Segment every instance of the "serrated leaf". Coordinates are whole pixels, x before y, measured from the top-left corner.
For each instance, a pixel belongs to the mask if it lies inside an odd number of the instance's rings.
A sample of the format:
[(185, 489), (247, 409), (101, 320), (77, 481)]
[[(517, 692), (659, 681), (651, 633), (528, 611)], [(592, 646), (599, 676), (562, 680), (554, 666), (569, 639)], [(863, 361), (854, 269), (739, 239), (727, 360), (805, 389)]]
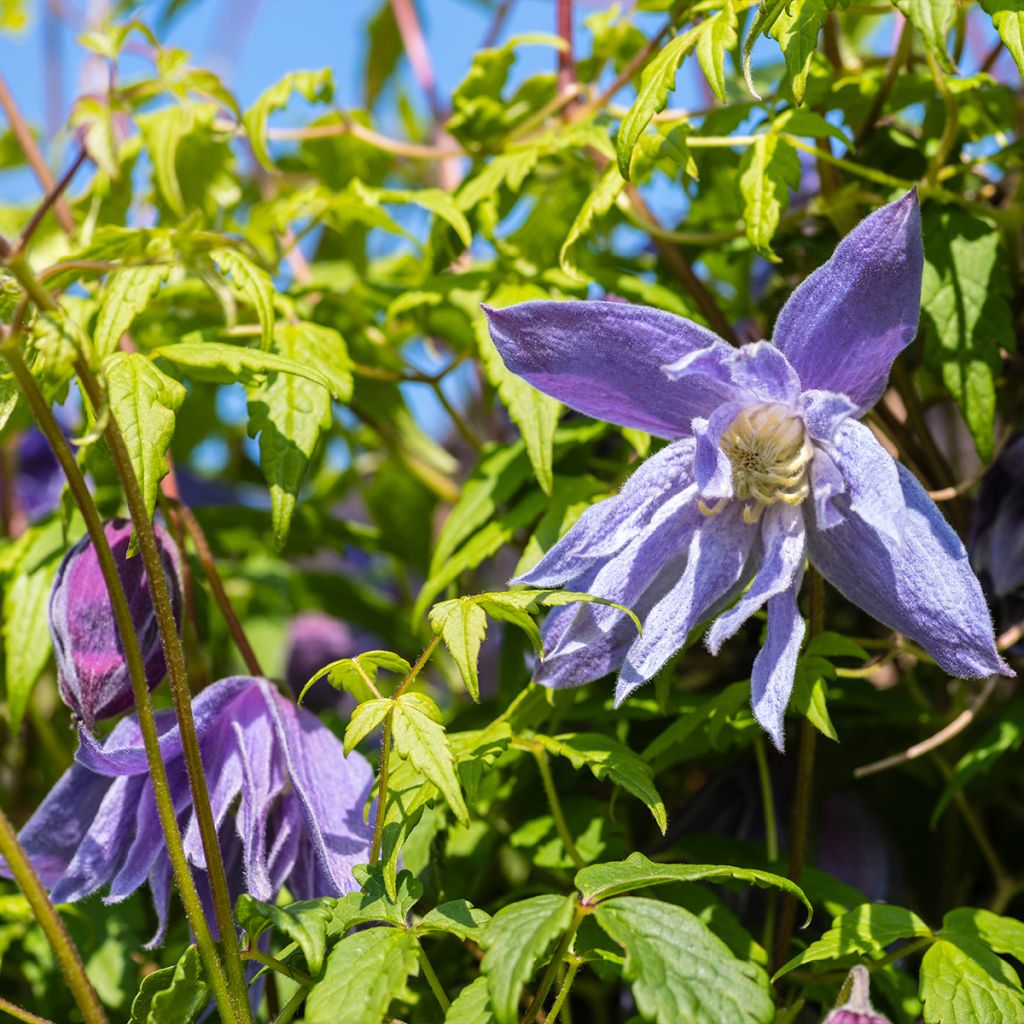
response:
[[(394, 889), (390, 891), (382, 864), (356, 866), (352, 871), (363, 890), (355, 895), (359, 903), (346, 912), (345, 930), (355, 924), (371, 921), (383, 922), (404, 928), (412, 908), (423, 897), (424, 885), (407, 870), (396, 873)], [(340, 924), (336, 914), (335, 926)]]
[(818, 35), (829, 10), (825, 0), (791, 0), (779, 13), (770, 30), (770, 35), (777, 40), (783, 53), (794, 97), (798, 105), (803, 103), (810, 64), (817, 44)]
[(724, 68), (725, 54), (735, 46), (738, 40), (735, 0), (725, 0), (723, 8), (705, 19), (699, 24), (700, 32), (697, 44), (697, 54), (704, 74), (715, 95), (723, 104), (726, 100), (725, 91), (725, 73)]
[(482, 976), (477, 978), (463, 989), (452, 1003), (445, 1017), (444, 1024), (494, 1024), (495, 1020), (491, 1004), (489, 984), (486, 977)]
[(920, 971), (920, 994), (923, 1004), (925, 1024), (1022, 1024), (1024, 1020), (1024, 996), (1018, 976), (1012, 968), (979, 941), (958, 935), (951, 939), (941, 938), (925, 952)]
[(912, 911), (896, 906), (881, 904), (863, 904), (846, 913), (835, 918), (830, 929), (821, 937), (779, 969), (775, 977), (780, 977), (802, 964), (855, 955), (879, 958), (890, 944), (900, 940), (931, 937), (932, 933), (926, 924)]
[(894, 4), (912, 24), (943, 70), (951, 74), (956, 73), (956, 67), (949, 55), (947, 48), (947, 39), (957, 16), (957, 5), (953, 3), (936, 2), (936, 0), (891, 0)]
[(453, 229), (464, 246), (468, 247), (472, 242), (472, 229), (457, 200), (443, 190), (435, 188), (424, 188), (412, 190), (381, 190), (372, 188), (356, 180), (352, 187), (356, 194), (371, 207), (379, 203), (413, 204), (421, 207), (441, 218)]
[(304, 955), (310, 974), (314, 976), (318, 974), (323, 964), (326, 948), (327, 928), (333, 916), (333, 900), (316, 899), (297, 902), (284, 906), (278, 906), (260, 901), (243, 892), (236, 902), (236, 920), (254, 942), (267, 929), (272, 927), (298, 944)]
[(749, 92), (757, 100), (761, 99), (754, 86), (751, 69), (751, 57), (753, 48), (759, 35), (763, 34), (767, 35), (779, 17), (792, 0), (760, 0), (760, 3), (745, 37), (741, 57), (743, 78)]
[(771, 249), (771, 241), (777, 229), (782, 214), (789, 205), (789, 191), (799, 186), (800, 166), (796, 151), (788, 141), (772, 132), (758, 136), (746, 152), (741, 163), (742, 170), (739, 179), (740, 192), (744, 202), (744, 219), (747, 236), (751, 243), (760, 254), (777, 263), (778, 258)]
[(130, 328), (136, 316), (145, 309), (170, 273), (170, 265), (140, 265), (117, 270), (111, 273), (103, 290), (102, 299), (93, 338), (96, 355), (101, 360), (117, 350), (121, 338)]
[(584, 280), (578, 265), (572, 257), (573, 248), (579, 240), (585, 237), (595, 221), (605, 215), (614, 205), (626, 183), (615, 163), (610, 163), (598, 182), (588, 196), (572, 224), (559, 253), (559, 262), (563, 271), (575, 280)]
[(445, 799), (460, 823), (468, 826), (469, 818), (455, 766), (451, 747), (439, 714), (430, 699), (419, 693), (405, 693), (396, 700), (393, 715), (393, 736), (396, 749), (412, 763), (413, 767), (435, 786)]
[(595, 903), (642, 888), (669, 883), (706, 881), (719, 882), (735, 881), (783, 891), (797, 898), (807, 909), (809, 921), (812, 910), (811, 905), (803, 891), (790, 880), (769, 872), (725, 865), (669, 864), (653, 862), (637, 851), (623, 861), (590, 865), (577, 872), (574, 883), (587, 903)]
[(1001, 367), (1000, 347), (1015, 348), (1015, 338), (1009, 302), (1011, 293), (1010, 280), (1000, 258), (999, 233), (982, 220), (965, 211), (946, 207), (925, 209), (923, 220), (925, 259), (921, 295), (923, 323), (926, 328), (925, 361), (940, 373), (944, 384), (960, 408), (983, 462), (992, 458), (994, 444), (995, 378)]
[(174, 435), (176, 415), (186, 395), (185, 387), (159, 370), (149, 359), (138, 353), (115, 352), (105, 359), (103, 364), (111, 413), (123, 437), (144, 501), (147, 515), (152, 519), (157, 501), (160, 482), (168, 471), (166, 454)]
[(223, 274), (228, 275), (227, 282), (236, 295), (254, 308), (261, 328), (261, 345), (264, 350), (269, 349), (273, 340), (275, 319), (274, 306), (275, 289), (269, 274), (237, 249), (217, 248), (210, 251), (210, 257)]
[(678, 68), (686, 54), (696, 43), (702, 30), (698, 25), (672, 39), (647, 66), (642, 75), (636, 99), (620, 125), (616, 140), (616, 154), (619, 171), (624, 179), (630, 180), (632, 155), (634, 147), (654, 116), (665, 107), (669, 92), (674, 89)]
[(486, 925), (481, 936), (481, 946), (487, 952), (480, 966), (487, 977), (494, 1015), (499, 1024), (514, 1024), (517, 1019), (517, 1008), (522, 987), (530, 980), (539, 964), (559, 937), (567, 931), (573, 919), (574, 905), (569, 896), (550, 894), (533, 897), (508, 905), (497, 912)]
[(993, 25), (1006, 47), (1013, 57), (1022, 75), (1024, 75), (1024, 13), (1018, 0), (981, 0), (981, 8), (991, 16)]
[(191, 1024), (205, 1007), (210, 997), (203, 976), (201, 963), (195, 946), (189, 946), (176, 965), (150, 973), (144, 978), (132, 1004), (130, 1024)]
[(360, 653), (352, 658), (341, 659), (330, 663), (317, 671), (304, 686), (298, 698), (299, 704), (310, 687), (322, 678), (327, 677), (328, 681), (335, 689), (348, 691), (362, 701), (368, 700), (371, 692), (365, 680), (375, 683), (380, 669), (402, 676), (408, 674), (411, 670), (410, 663), (400, 656), (390, 651), (369, 651)]
[(648, 808), (662, 833), (667, 830), (667, 816), (663, 801), (654, 784), (650, 767), (626, 745), (610, 737), (596, 733), (575, 733), (556, 736), (537, 735), (533, 738), (551, 753), (567, 758), (576, 770), (587, 766), (598, 780), (608, 779), (642, 801)]
[(479, 700), (479, 684), (478, 667), (479, 651), (486, 634), (487, 616), (483, 609), (474, 601), (463, 599), (457, 599), (434, 606), (429, 616), (431, 626), (435, 633), (439, 633), (457, 666), (464, 684), (475, 702)]
[(644, 1020), (665, 1024), (723, 1024), (768, 1024), (775, 1015), (764, 971), (755, 964), (738, 960), (724, 943), (699, 918), (683, 908), (655, 900), (638, 897), (620, 897), (599, 905), (595, 913), (598, 924), (626, 951), (623, 978), (630, 983), (638, 1011)]
[(393, 707), (393, 701), (389, 698), (381, 698), (365, 701), (358, 705), (352, 713), (344, 734), (344, 750), (346, 757), (364, 739), (372, 732), (381, 726)]
[(446, 933), (455, 935), (464, 940), (479, 941), (481, 930), (491, 918), (489, 914), (463, 899), (456, 899), (440, 905), (426, 914), (416, 927), (417, 934), (434, 933)]
[(402, 990), (408, 978), (418, 970), (418, 943), (415, 934), (402, 928), (376, 927), (352, 933), (341, 940), (329, 954), (322, 979), (311, 990), (306, 1002), (304, 1019), (307, 1024), (379, 1024), (390, 1003)]
[(278, 172), (270, 156), (267, 146), (267, 119), (271, 113), (286, 106), (293, 92), (298, 92), (310, 103), (327, 103), (333, 98), (333, 76), (329, 67), (316, 71), (298, 71), (288, 73), (279, 81), (264, 91), (244, 116), (244, 122), (254, 155), (263, 167), (272, 173)]
[(1024, 923), (1018, 919), (1000, 915), (988, 910), (969, 907), (960, 907), (946, 914), (943, 920), (941, 936), (946, 937), (956, 935), (979, 940), (997, 953), (1010, 956), (1024, 964)]
[(260, 382), (261, 378), (270, 373), (287, 373), (302, 377), (330, 390), (330, 381), (317, 369), (266, 351), (210, 341), (194, 342), (186, 341), (156, 348), (149, 353), (151, 358), (163, 358), (179, 367), (195, 380), (224, 384), (242, 383), (248, 387)]
[(187, 212), (176, 165), (178, 150), (182, 139), (195, 129), (197, 108), (195, 104), (175, 104), (136, 117), (152, 164), (155, 183), (163, 200), (173, 213), (184, 219)]

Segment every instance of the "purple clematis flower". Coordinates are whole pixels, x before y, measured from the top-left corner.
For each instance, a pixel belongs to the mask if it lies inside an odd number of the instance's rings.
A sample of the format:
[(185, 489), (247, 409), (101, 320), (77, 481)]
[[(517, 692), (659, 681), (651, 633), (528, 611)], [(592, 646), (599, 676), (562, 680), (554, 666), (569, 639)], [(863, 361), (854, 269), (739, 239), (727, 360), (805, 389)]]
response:
[[(193, 710), (212, 805), (233, 899), (244, 892), (269, 902), (285, 884), (296, 899), (336, 895), (357, 889), (351, 868), (368, 860), (372, 830), (364, 818), (374, 772), (358, 752), (345, 757), (340, 741), (311, 714), (284, 697), (264, 678), (230, 677), (208, 687), (193, 700)], [(102, 745), (83, 728), (76, 759), (23, 828), (18, 837), (55, 902), (76, 902), (109, 885), (105, 903), (119, 902), (148, 881), (161, 923), (151, 946), (163, 941), (172, 872), (157, 814), (141, 733), (134, 715), (121, 720)], [(187, 855), (197, 876), (201, 895), (208, 901), (205, 858), (190, 796), (179, 732), (171, 711), (157, 712), (160, 742)], [(9, 875), (1, 859), (0, 874)]]
[(845, 1001), (831, 1011), (825, 1018), (822, 1024), (891, 1024), (890, 1019), (875, 1010), (870, 999), (870, 975), (865, 967), (858, 965), (851, 969), (843, 989), (847, 994)]
[(697, 625), (717, 615), (706, 640), (713, 654), (760, 608), (768, 608), (767, 640), (752, 665), (753, 713), (779, 747), (804, 625), (796, 603), (806, 559), (862, 610), (921, 644), (948, 673), (966, 678), (1011, 672), (996, 652), (989, 613), (962, 544), (913, 476), (890, 457), (859, 418), (883, 395), (891, 363), (917, 333), (923, 256), (917, 196), (912, 192), (868, 217), (841, 242), (832, 258), (796, 289), (777, 318), (773, 340), (734, 348), (700, 325), (657, 309), (606, 302), (533, 302), (486, 311), (495, 343), (510, 371), (583, 413), (672, 440), (638, 469), (618, 496), (591, 507), (535, 567), (514, 581), (542, 587), (567, 586), (631, 606), (645, 624), (641, 636), (617, 610), (593, 604), (556, 609), (545, 623), (545, 657), (537, 680), (551, 687), (577, 686), (618, 670), (617, 704), (657, 673)]
[[(86, 535), (66, 553), (56, 576), (49, 603), (49, 625), (54, 648), (61, 697), (91, 731), (95, 722), (133, 707), (134, 696), (124, 651), (111, 609), (110, 600), (94, 545)], [(143, 658), (147, 683), (151, 691), (164, 678), (166, 667), (147, 576), (141, 556), (127, 557), (133, 527), (129, 521), (116, 519), (103, 524), (122, 581)], [(177, 549), (166, 531), (154, 524), (161, 561), (169, 584), (176, 623), (180, 626), (181, 604)]]

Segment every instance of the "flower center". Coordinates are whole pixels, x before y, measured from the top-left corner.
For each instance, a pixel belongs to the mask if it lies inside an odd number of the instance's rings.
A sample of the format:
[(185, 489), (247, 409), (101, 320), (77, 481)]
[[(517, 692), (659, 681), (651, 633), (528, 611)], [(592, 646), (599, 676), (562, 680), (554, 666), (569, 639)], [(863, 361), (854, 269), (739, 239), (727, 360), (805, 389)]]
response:
[(780, 502), (795, 505), (800, 503), (809, 495), (810, 487), (806, 470), (813, 457), (813, 449), (801, 419), (784, 406), (776, 404), (763, 404), (747, 408), (739, 413), (722, 435), (720, 446), (732, 465), (735, 498), (748, 503), (744, 511), (744, 520), (755, 523), (765, 507)]

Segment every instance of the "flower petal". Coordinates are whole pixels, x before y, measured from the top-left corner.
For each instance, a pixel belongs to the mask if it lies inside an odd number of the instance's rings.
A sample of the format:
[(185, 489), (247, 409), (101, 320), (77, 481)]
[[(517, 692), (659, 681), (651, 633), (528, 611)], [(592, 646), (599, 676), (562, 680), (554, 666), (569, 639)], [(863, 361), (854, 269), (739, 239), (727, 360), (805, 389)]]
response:
[(694, 474), (701, 498), (709, 502), (733, 497), (732, 465), (721, 447), (721, 436), (744, 407), (740, 403), (730, 402), (722, 405), (706, 419), (696, 418), (693, 422), (694, 438), (696, 443), (694, 463)]
[(904, 502), (897, 463), (882, 446), (868, 427), (854, 420), (848, 420), (838, 431), (835, 441), (838, 465), (845, 481), (851, 511), (880, 533), (898, 545), (902, 543), (903, 533)]
[(743, 522), (739, 503), (733, 503), (718, 515), (705, 518), (694, 532), (690, 541), (684, 573), (645, 618), (643, 634), (635, 640), (625, 659), (616, 688), (615, 702), (617, 706), (636, 689), (655, 675), (672, 655), (683, 646), (689, 633), (707, 613), (709, 608), (734, 586), (742, 576), (755, 535), (755, 529)]
[(776, 321), (773, 340), (799, 374), (805, 389), (820, 389), (847, 394), (863, 411), (873, 405), (883, 393), (893, 359), (914, 339), (919, 319), (923, 251), (917, 193), (913, 190), (900, 199), (876, 211), (860, 223), (839, 244), (830, 260), (809, 276), (791, 295)]
[(766, 641), (754, 661), (751, 679), (751, 699), (754, 715), (780, 751), (784, 749), (784, 718), (794, 683), (796, 665), (806, 626), (796, 604), (802, 570), (802, 565), (793, 583), (787, 590), (768, 599), (767, 603), (768, 623)]
[(831, 443), (839, 427), (858, 411), (856, 405), (845, 395), (819, 390), (807, 390), (800, 395), (798, 404), (808, 432), (813, 440)]
[(809, 559), (840, 592), (874, 618), (922, 645), (950, 675), (969, 679), (995, 673), (1014, 675), (995, 649), (991, 620), (980, 586), (971, 569), (963, 545), (916, 479), (901, 465), (897, 465), (905, 508), (903, 542), (899, 547), (851, 510), (844, 522), (826, 531), (808, 531)]
[(729, 347), (712, 332), (683, 318), (653, 308), (617, 302), (581, 301), (532, 301), (501, 309), (484, 308), (495, 344), (508, 368), (543, 392), (592, 417), (668, 438), (688, 436), (692, 417), (708, 415), (719, 401), (699, 386), (667, 380), (660, 367), (700, 348)]
[(831, 456), (820, 447), (816, 447), (810, 469), (810, 480), (817, 527), (821, 529), (828, 529), (842, 521), (843, 516), (834, 499), (845, 492), (846, 485), (842, 475)]
[(769, 508), (763, 515), (762, 537), (764, 548), (763, 560), (751, 587), (741, 599), (715, 621), (707, 636), (707, 645), (712, 654), (717, 654), (722, 643), (730, 637), (771, 598), (789, 590), (803, 567), (806, 535), (801, 508), (789, 505), (777, 505)]

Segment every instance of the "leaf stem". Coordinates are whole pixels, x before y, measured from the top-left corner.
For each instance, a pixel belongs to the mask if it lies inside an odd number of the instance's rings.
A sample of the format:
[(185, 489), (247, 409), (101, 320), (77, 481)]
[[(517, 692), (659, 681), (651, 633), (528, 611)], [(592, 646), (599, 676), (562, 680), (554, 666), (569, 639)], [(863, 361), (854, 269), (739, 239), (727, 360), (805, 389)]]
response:
[(388, 791), (389, 769), (392, 729), (393, 707), (384, 719), (381, 746), (380, 764), (378, 776), (378, 789), (376, 813), (373, 836), (369, 860), (370, 865), (376, 864), (379, 859), (381, 849)]
[(419, 957), (424, 976), (443, 1013), (447, 1013), (451, 1004), (429, 959), (426, 952), (421, 945)]
[(546, 1018), (546, 1024), (557, 1024), (557, 1020), (567, 1000), (577, 973), (582, 962), (579, 958), (574, 957), (570, 962), (569, 966), (552, 1007)]
[(308, 993), (308, 988), (302, 987), (293, 995), (274, 1020), (273, 1024), (289, 1024), (305, 1000)]
[(295, 970), (282, 961), (256, 948), (252, 948), (240, 954), (242, 959), (255, 961), (274, 971), (283, 975), (301, 986), (309, 987), (312, 983), (312, 979), (303, 972)]
[(555, 980), (559, 968), (575, 937), (577, 931), (583, 919), (587, 913), (587, 909), (577, 904), (574, 915), (569, 927), (558, 944), (532, 1000), (527, 1010), (520, 1020), (520, 1024), (530, 1024), (542, 1008), (545, 1000)]
[(579, 853), (567, 824), (553, 779), (550, 767), (550, 760), (546, 750), (538, 744), (532, 743), (530, 749), (536, 761), (556, 829), (568, 855), (577, 868), (583, 868), (587, 863)]
[[(106, 421), (104, 436), (125, 495), (146, 573), (167, 667), (171, 692), (182, 741), (182, 752), (186, 767), (193, 805), (202, 841), (217, 924), (237, 1014), (244, 1020), (251, 1017), (226, 875), (209, 798), (200, 749), (192, 712), (191, 696), (184, 654), (174, 614), (168, 585), (153, 528), (124, 439), (114, 417), (110, 414)], [(76, 361), (76, 371), (87, 395), (96, 410), (102, 408), (103, 395), (90, 368), (80, 356)]]
[[(87, 1024), (107, 1024), (107, 1019), (96, 993), (88, 979), (81, 959), (42, 883), (20, 843), (5, 813), (0, 808), (0, 851), (28, 902), (52, 949), (74, 999)], [(42, 1019), (0, 999), (0, 1008), (23, 1021), (36, 1022)]]

